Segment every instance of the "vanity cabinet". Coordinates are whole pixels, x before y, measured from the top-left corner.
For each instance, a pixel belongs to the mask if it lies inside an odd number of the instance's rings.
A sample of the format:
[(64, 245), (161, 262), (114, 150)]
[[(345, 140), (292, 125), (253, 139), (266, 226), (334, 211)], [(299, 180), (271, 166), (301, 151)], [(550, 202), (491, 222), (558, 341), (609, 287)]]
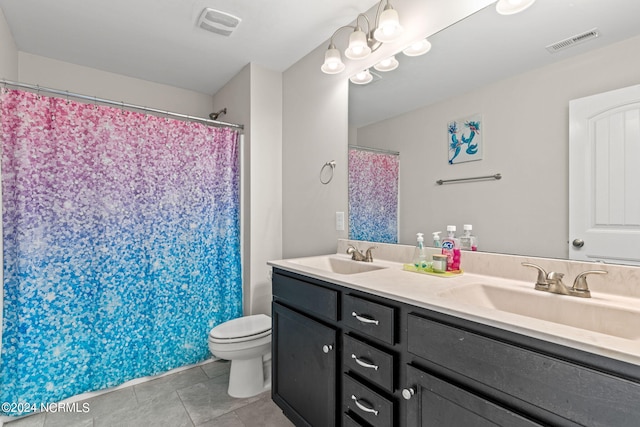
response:
[(330, 324), (337, 319), (338, 292), (288, 277), (274, 279), (273, 293), (277, 296), (272, 305), (272, 398), (295, 424), (301, 426), (325, 426), (329, 427), (337, 425), (336, 401), (338, 374), (338, 331)]
[(342, 409), (344, 414), (354, 420), (362, 420), (361, 425), (368, 425), (376, 427), (396, 426), (399, 414), (397, 399), (394, 395), (398, 377), (397, 368), (399, 363), (394, 346), (398, 341), (398, 308), (390, 301), (381, 302), (344, 290), (342, 294), (342, 310), (341, 325), (343, 329), (342, 356)]
[[(483, 335), (471, 329), (464, 329), (453, 324), (444, 323), (429, 315), (408, 314), (407, 351), (421, 359), (424, 366), (429, 367), (431, 371), (482, 393), (489, 399), (509, 406), (552, 425), (637, 426), (640, 421), (640, 384), (589, 368), (564, 359)], [(527, 344), (535, 346), (536, 342), (532, 340)]]
[(487, 427), (494, 426), (525, 427), (544, 426), (534, 421), (523, 417), (495, 403), (426, 372), (409, 365), (407, 369), (407, 381), (411, 386), (403, 391), (408, 399), (407, 408), (407, 420), (406, 425), (412, 427), (422, 426), (426, 427), (461, 426)]
[[(273, 338), (274, 374), (273, 399), (297, 426), (455, 426), (483, 427), (488, 426), (578, 426), (619, 427), (640, 425), (640, 368), (634, 365), (371, 294), (274, 268), (273, 278), (274, 310)], [(321, 350), (324, 345), (331, 345), (327, 354)]]

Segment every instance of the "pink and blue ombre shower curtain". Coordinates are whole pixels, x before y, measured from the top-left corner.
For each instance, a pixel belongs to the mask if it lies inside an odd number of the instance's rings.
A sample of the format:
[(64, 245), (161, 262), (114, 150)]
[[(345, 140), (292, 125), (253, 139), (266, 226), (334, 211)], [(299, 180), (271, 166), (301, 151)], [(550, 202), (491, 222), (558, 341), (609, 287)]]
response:
[(397, 243), (398, 231), (399, 155), (394, 153), (371, 151), (361, 147), (349, 147), (348, 179), (349, 183), (349, 239), (388, 243)]
[(4, 252), (4, 285), (2, 349), (0, 368), (0, 402), (50, 403), (87, 391), (113, 386), (134, 378), (158, 373), (183, 365), (198, 362), (208, 357), (207, 336), (213, 326), (242, 314), (239, 212), (239, 139), (236, 131), (44, 96), (5, 88), (0, 96), (0, 141), (2, 145), (2, 192)]

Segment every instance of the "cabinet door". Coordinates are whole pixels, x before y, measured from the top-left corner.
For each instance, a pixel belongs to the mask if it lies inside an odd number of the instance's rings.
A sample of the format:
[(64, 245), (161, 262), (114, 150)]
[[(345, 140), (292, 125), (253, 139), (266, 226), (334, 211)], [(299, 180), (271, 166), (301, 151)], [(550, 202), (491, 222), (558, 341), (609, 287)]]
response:
[(335, 330), (274, 302), (273, 307), (273, 325), (272, 348), (273, 378), (272, 395), (274, 400), (297, 425), (307, 425), (317, 427), (330, 427), (336, 425), (336, 416), (337, 334)]
[(408, 398), (407, 407), (407, 427), (414, 427), (420, 426), (425, 427), (460, 426), (487, 427), (493, 426), (516, 427), (539, 427), (543, 425), (523, 417), (479, 396), (433, 376), (412, 366), (407, 366), (407, 379), (409, 387), (403, 390), (403, 397)]

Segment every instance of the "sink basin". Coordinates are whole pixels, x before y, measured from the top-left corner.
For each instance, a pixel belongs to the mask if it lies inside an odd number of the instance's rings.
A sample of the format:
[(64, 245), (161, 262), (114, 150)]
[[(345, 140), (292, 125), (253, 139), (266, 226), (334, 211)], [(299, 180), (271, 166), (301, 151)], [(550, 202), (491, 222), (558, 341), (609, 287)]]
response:
[(351, 260), (350, 258), (344, 258), (328, 255), (318, 256), (294, 259), (288, 261), (308, 267), (314, 268), (333, 273), (348, 275), (372, 271), (387, 268), (385, 267), (365, 262)]
[(439, 297), (450, 299), (466, 304), (492, 309), (582, 329), (634, 341), (640, 341), (640, 329), (637, 324), (640, 319), (640, 309), (628, 306), (612, 301), (600, 301), (595, 298), (587, 299), (560, 295), (534, 290), (532, 283), (531, 288), (498, 286), (483, 284), (474, 284), (451, 289), (438, 294)]

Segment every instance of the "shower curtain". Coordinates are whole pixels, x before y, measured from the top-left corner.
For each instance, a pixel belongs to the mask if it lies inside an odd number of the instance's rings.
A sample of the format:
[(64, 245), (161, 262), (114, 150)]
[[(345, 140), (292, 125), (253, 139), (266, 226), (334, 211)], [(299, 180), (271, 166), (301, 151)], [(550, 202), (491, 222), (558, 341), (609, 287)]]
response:
[[(203, 360), (208, 357), (207, 338), (209, 330), (217, 324), (242, 315), (242, 291), (240, 257), (239, 179), (239, 143), (238, 132), (102, 106), (87, 104), (20, 91), (3, 89), (0, 98), (0, 141), (2, 145), (2, 189), (4, 256), (4, 283), (2, 351), (0, 357), (0, 402), (48, 403)], [(6, 415), (19, 415), (18, 407), (4, 411)]]
[(371, 151), (364, 147), (349, 147), (348, 175), (349, 189), (349, 239), (388, 243), (397, 243), (398, 239), (399, 170), (399, 157), (398, 153)]

